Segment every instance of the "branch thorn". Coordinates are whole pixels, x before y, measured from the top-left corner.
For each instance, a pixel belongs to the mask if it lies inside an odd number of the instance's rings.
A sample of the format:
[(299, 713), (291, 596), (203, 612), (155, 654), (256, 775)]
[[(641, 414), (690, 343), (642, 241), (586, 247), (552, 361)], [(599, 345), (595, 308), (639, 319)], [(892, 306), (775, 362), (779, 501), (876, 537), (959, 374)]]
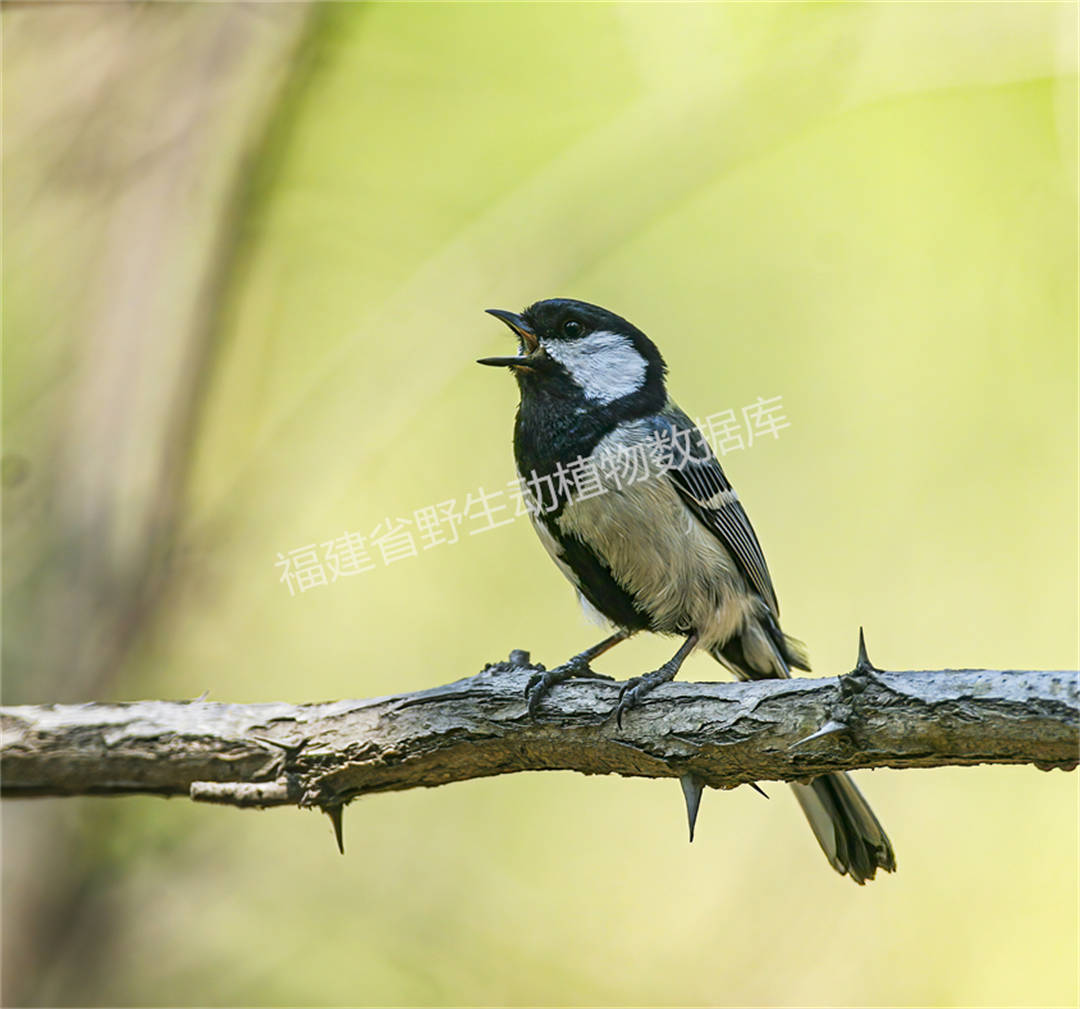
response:
[(333, 827), (335, 838), (339, 852), (344, 856), (343, 825), (343, 805), (337, 805), (325, 808), (325, 812), (330, 819)]
[(860, 627), (859, 636), (859, 644), (857, 662), (854, 672), (864, 673), (876, 671), (876, 668), (868, 658), (863, 627)]
[(794, 749), (812, 741), (835, 733), (848, 732), (850, 727), (845, 723), (834, 719), (830, 719), (818, 730), (797, 741), (789, 746), (789, 750)]
[(685, 799), (689, 828), (689, 842), (693, 843), (696, 820), (704, 787), (704, 783), (692, 773), (688, 773), (680, 777), (680, 781)]

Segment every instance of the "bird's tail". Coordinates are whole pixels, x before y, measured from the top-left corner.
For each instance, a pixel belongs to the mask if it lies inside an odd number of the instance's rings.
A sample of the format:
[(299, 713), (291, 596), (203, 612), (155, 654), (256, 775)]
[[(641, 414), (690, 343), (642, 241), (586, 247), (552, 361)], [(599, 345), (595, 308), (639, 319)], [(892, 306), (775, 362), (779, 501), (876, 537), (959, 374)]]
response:
[[(896, 867), (895, 855), (888, 837), (866, 800), (846, 773), (833, 773), (813, 779), (809, 784), (792, 783), (792, 788), (820, 845), (834, 869), (861, 885), (874, 877), (878, 868), (891, 873)], [(783, 634), (774, 620), (768, 619), (764, 627), (755, 622), (738, 635), (711, 651), (714, 658), (742, 679), (787, 678), (791, 664), (809, 670), (805, 648), (801, 643)]]
[(847, 774), (840, 772), (817, 777), (807, 785), (793, 783), (792, 788), (815, 835), (831, 865), (842, 875), (847, 874), (860, 885), (873, 878), (878, 867), (889, 873), (896, 869), (895, 855), (888, 837), (866, 800)]

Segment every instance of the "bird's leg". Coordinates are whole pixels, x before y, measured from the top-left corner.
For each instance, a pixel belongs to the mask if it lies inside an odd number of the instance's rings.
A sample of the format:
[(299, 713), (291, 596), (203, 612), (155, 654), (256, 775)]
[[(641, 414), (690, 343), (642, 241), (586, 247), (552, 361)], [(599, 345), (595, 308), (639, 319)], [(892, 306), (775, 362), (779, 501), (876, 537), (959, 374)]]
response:
[(530, 718), (535, 715), (542, 697), (555, 685), (573, 677), (605, 679), (613, 678), (592, 671), (589, 664), (594, 659), (630, 636), (632, 632), (628, 630), (620, 630), (615, 634), (580, 653), (558, 667), (532, 674), (526, 686), (525, 692)]
[(617, 724), (621, 728), (621, 720), (623, 712), (637, 704), (643, 696), (659, 685), (674, 679), (685, 660), (698, 642), (698, 633), (692, 633), (671, 659), (655, 671), (628, 680), (621, 689), (615, 711)]

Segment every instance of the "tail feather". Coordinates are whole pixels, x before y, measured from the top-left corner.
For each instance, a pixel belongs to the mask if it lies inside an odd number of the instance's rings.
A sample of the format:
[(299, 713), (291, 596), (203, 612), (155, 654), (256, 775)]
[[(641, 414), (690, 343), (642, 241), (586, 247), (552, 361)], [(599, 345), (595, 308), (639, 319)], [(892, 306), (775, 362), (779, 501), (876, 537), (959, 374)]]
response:
[[(891, 873), (896, 869), (895, 855), (889, 839), (866, 800), (850, 778), (845, 773), (833, 773), (816, 778), (806, 785), (795, 783), (792, 787), (818, 841), (834, 869), (861, 885), (874, 877), (878, 868)], [(770, 613), (762, 624), (752, 620), (736, 635), (711, 651), (712, 656), (741, 679), (787, 678), (791, 666), (809, 670), (808, 656), (802, 643), (784, 634)]]
[(787, 678), (792, 667), (809, 671), (810, 667), (806, 646), (800, 641), (783, 633), (771, 614), (766, 614), (760, 622), (753, 620), (747, 621), (740, 632), (712, 650), (712, 656), (741, 679)]
[(895, 855), (890, 841), (871, 808), (854, 783), (845, 773), (834, 773), (817, 778), (807, 785), (795, 783), (792, 787), (818, 841), (833, 868), (842, 875), (847, 874), (860, 885), (874, 878), (878, 867), (889, 873), (896, 869)]

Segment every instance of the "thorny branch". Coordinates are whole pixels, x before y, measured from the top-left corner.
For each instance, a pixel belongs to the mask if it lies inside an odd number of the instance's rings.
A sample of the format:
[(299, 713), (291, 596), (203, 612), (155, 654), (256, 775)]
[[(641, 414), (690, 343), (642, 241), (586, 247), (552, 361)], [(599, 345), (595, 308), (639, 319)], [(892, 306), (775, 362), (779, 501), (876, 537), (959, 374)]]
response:
[(545, 697), (535, 721), (527, 718), (522, 690), (534, 668), (523, 651), (472, 676), (437, 688), (374, 699), (298, 705), (147, 701), (111, 704), (0, 707), (0, 790), (4, 797), (131, 794), (188, 795), (194, 800), (248, 807), (291, 805), (322, 808), (340, 826), (341, 806), (359, 796), (519, 771), (565, 769), (591, 774), (684, 778), (690, 774), (705, 785), (723, 789), (757, 781), (806, 779), (828, 771), (883, 767), (902, 768), (1000, 763), (1075, 770), (1080, 746), (1080, 695), (1076, 671), (946, 670), (887, 672), (871, 666), (862, 649), (858, 666), (846, 676), (737, 683), (673, 683), (658, 688), (617, 727), (612, 715), (618, 686), (598, 680), (571, 680)]

